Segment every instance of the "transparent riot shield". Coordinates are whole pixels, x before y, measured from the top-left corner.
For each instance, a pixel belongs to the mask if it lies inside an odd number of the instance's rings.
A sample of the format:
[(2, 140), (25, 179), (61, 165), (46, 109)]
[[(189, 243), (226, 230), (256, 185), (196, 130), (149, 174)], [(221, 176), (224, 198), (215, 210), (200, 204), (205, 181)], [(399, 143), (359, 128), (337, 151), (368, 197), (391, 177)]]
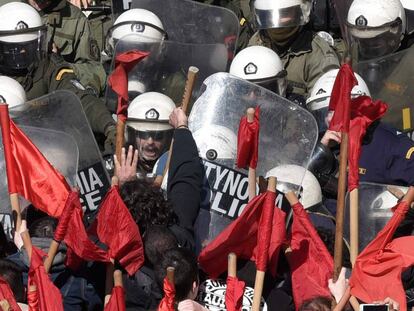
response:
[(185, 43), (200, 44), (221, 44), (232, 45), (234, 50), (237, 37), (239, 33), (239, 22), (237, 16), (231, 11), (225, 8), (217, 6), (209, 5), (189, 0), (132, 0), (132, 8), (139, 8), (146, 9), (154, 13), (160, 19), (167, 34), (168, 40)]
[(413, 87), (414, 79), (414, 46), (409, 49), (380, 58), (358, 63), (355, 70), (361, 75), (367, 84), (374, 99), (380, 99), (384, 101), (388, 104), (388, 111), (382, 119), (396, 128), (402, 131), (412, 134), (414, 128), (413, 107), (414, 91)]
[(349, 8), (353, 1), (354, 0), (333, 0), (333, 4), (335, 9), (336, 17), (338, 21), (343, 39), (344, 39), (348, 48), (352, 46), (352, 38), (349, 32), (347, 26), (346, 28), (347, 15)]
[[(254, 84), (238, 78), (227, 73), (217, 73), (207, 78), (204, 82), (204, 91), (195, 103), (189, 117), (189, 126), (192, 132), (205, 166), (205, 181), (202, 195), (203, 201), (196, 227), (196, 233), (198, 241), (202, 245), (209, 241), (224, 229), (229, 223), (240, 215), (248, 201), (248, 184), (247, 171), (235, 166), (237, 150), (237, 136), (240, 119), (249, 107), (260, 107), (260, 127), (258, 164), (256, 172), (258, 176), (270, 176), (273, 168), (288, 164), (292, 164), (306, 167), (317, 140), (318, 132), (316, 121), (310, 113), (290, 101)], [(298, 193), (302, 185), (284, 184), (284, 191), (294, 190)], [(283, 194), (277, 196), (276, 203), (280, 207), (283, 199)], [(284, 180), (278, 180), (279, 184), (283, 185)], [(300, 181), (304, 177), (297, 176)]]
[[(213, 73), (226, 71), (230, 63), (228, 50), (225, 44), (186, 44), (170, 41), (137, 42), (136, 36), (130, 35), (122, 38), (117, 44), (115, 55), (131, 50), (148, 51), (150, 54), (136, 65), (129, 73), (128, 79), (129, 99), (131, 101), (138, 95), (145, 92), (153, 91), (162, 93), (170, 97), (177, 104), (181, 103), (183, 95), (188, 69), (191, 65), (199, 68), (199, 74), (193, 92), (193, 102), (199, 92), (203, 80)], [(109, 86), (107, 89), (107, 105), (112, 112), (116, 110), (117, 97)]]
[[(20, 126), (21, 129), (37, 147), (51, 164), (63, 175), (71, 186), (75, 186), (79, 154), (77, 144), (71, 136), (63, 132), (32, 127)], [(12, 238), (12, 217), (8, 191), (6, 171), (4, 156), (3, 146), (0, 135), (0, 221), (3, 225), (4, 231), (9, 238)], [(30, 203), (22, 198), (20, 202), (22, 209)]]
[(28, 102), (23, 105), (12, 108), (9, 112), (12, 119), (20, 126), (31, 126), (54, 130), (61, 131), (73, 137), (79, 149), (79, 154), (78, 173), (76, 177), (76, 184), (80, 188), (81, 200), (83, 206), (86, 210), (86, 214), (96, 210), (110, 186), (109, 177), (104, 165), (102, 157), (78, 97), (73, 93), (66, 91), (57, 91)]
[[(375, 238), (378, 233), (386, 224), (393, 214), (392, 209), (397, 203), (398, 199), (387, 189), (388, 185), (371, 183), (361, 182), (359, 186), (359, 253)], [(350, 241), (349, 203), (349, 192), (346, 199), (347, 206), (346, 209), (344, 227), (344, 236), (347, 241)], [(399, 189), (405, 193), (409, 188), (398, 186)]]

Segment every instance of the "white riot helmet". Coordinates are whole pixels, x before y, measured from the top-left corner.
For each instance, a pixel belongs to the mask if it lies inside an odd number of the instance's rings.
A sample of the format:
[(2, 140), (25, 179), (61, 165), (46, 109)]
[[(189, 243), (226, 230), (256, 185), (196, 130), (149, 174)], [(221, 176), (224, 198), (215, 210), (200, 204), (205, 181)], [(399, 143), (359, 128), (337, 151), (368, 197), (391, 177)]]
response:
[(0, 76), (0, 103), (7, 103), (10, 108), (20, 105), (24, 104), (26, 101), (26, 93), (20, 83), (13, 79), (9, 77), (5, 76)]
[(271, 49), (261, 46), (250, 46), (240, 51), (234, 58), (230, 67), (229, 73), (257, 84), (270, 90), (282, 96), (286, 95), (287, 81), (286, 79), (287, 73), (279, 56)]
[(264, 29), (288, 27), (294, 27), (304, 25), (308, 23), (312, 5), (311, 0), (255, 0), (253, 5), (257, 26), (260, 29)]
[(406, 31), (408, 34), (412, 34), (414, 31), (414, 1), (412, 0), (401, 0), (401, 4), (402, 4), (405, 10), (406, 18)]
[(126, 122), (127, 138), (127, 143), (136, 144), (136, 148), (140, 151), (140, 155), (147, 160), (157, 160), (168, 147), (172, 137), (173, 128), (169, 123), (169, 117), (175, 107), (174, 102), (166, 95), (156, 92), (148, 92), (138, 96), (129, 104), (128, 111), (128, 117)]
[(210, 161), (223, 160), (232, 160), (236, 159), (237, 151), (237, 137), (235, 133), (226, 127), (219, 125), (210, 124), (212, 125), (205, 126), (199, 129), (193, 133), (193, 136), (198, 148), (200, 157), (206, 159)]
[(28, 4), (17, 2), (11, 2), (0, 6), (0, 70), (6, 71), (5, 73), (12, 73), (12, 71), (26, 69), (33, 63), (41, 59), (46, 53), (46, 27), (42, 22), (40, 15), (33, 7)]
[[(340, 69), (332, 69), (321, 76), (316, 82), (310, 93), (309, 97), (306, 101), (307, 108), (315, 117), (317, 121), (320, 132), (326, 131), (327, 127), (325, 120), (328, 113), (328, 108), (331, 95), (335, 80), (338, 73)], [(357, 86), (354, 86), (351, 92), (351, 96), (355, 98), (362, 95), (371, 96), (370, 92), (367, 85), (360, 75), (355, 72), (355, 76), (358, 82)]]
[(358, 45), (359, 52), (362, 58), (366, 59), (370, 59), (390, 54), (397, 50), (405, 33), (406, 25), (406, 18), (403, 6), (399, 0), (354, 0), (349, 9), (346, 24), (351, 35)]
[(277, 190), (283, 193), (287, 193), (289, 191), (294, 191), (301, 186), (301, 192), (296, 194), (301, 198), (299, 200), (305, 209), (321, 204), (322, 200), (322, 195), (321, 188), (317, 179), (312, 173), (301, 166), (295, 165), (282, 165), (276, 167), (272, 169), (266, 174), (266, 178), (273, 176), (277, 178)]
[(122, 38), (129, 41), (141, 43), (159, 41), (165, 39), (167, 36), (162, 23), (158, 16), (149, 10), (136, 8), (128, 10), (121, 14), (116, 20), (111, 28), (108, 32), (107, 49), (110, 52), (114, 51), (116, 42)]

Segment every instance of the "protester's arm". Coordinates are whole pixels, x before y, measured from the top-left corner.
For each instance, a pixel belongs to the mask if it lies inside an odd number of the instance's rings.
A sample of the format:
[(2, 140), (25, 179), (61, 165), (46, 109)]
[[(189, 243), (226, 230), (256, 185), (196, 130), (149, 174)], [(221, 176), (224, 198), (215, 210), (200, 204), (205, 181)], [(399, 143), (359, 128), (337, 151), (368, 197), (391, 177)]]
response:
[(168, 175), (168, 187), (167, 191), (169, 200), (172, 204), (173, 208), (179, 219), (179, 226), (192, 231), (193, 226), (199, 211), (201, 186), (202, 186), (202, 165), (198, 153), (197, 147), (191, 133), (187, 127), (187, 119), (184, 113), (180, 108), (176, 108), (173, 112), (170, 118), (170, 122), (175, 129), (174, 136), (174, 141)]

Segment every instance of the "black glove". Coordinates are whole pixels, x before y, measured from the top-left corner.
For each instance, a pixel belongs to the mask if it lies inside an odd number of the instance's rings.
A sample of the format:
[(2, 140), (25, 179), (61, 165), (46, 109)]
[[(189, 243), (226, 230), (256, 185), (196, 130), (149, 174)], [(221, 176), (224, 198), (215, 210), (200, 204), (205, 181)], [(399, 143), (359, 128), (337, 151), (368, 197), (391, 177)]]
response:
[(116, 143), (116, 126), (115, 124), (111, 124), (105, 128), (105, 135), (104, 150), (103, 154), (106, 155), (114, 154), (115, 153)]

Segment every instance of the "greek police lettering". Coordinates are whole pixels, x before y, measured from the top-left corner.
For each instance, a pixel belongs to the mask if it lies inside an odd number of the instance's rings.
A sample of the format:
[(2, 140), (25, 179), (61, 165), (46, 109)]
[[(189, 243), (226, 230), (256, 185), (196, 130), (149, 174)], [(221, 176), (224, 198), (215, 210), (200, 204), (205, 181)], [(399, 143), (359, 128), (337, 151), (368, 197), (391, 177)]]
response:
[[(248, 202), (248, 176), (242, 173), (222, 165), (205, 160), (203, 161), (205, 172), (201, 197), (202, 199), (201, 208), (220, 215), (232, 220), (236, 219), (243, 211)], [(282, 192), (277, 191), (275, 205), (287, 213), (291, 210), (290, 205)]]
[(6, 236), (10, 239), (14, 238), (13, 237), (12, 232), (12, 219), (11, 214), (2, 214), (4, 213), (0, 214), (0, 223), (3, 227), (4, 232)]
[(109, 184), (104, 171), (101, 163), (97, 163), (89, 167), (77, 172), (76, 183), (80, 190), (80, 199), (84, 209), (87, 212), (93, 211), (97, 209), (101, 201), (109, 188)]
[(205, 175), (202, 193), (202, 208), (225, 216), (231, 219), (237, 218), (242, 212), (248, 201), (248, 176), (244, 174), (222, 165), (204, 160)]
[(130, 9), (131, 7), (132, 0), (123, 0), (123, 8), (125, 11)]

